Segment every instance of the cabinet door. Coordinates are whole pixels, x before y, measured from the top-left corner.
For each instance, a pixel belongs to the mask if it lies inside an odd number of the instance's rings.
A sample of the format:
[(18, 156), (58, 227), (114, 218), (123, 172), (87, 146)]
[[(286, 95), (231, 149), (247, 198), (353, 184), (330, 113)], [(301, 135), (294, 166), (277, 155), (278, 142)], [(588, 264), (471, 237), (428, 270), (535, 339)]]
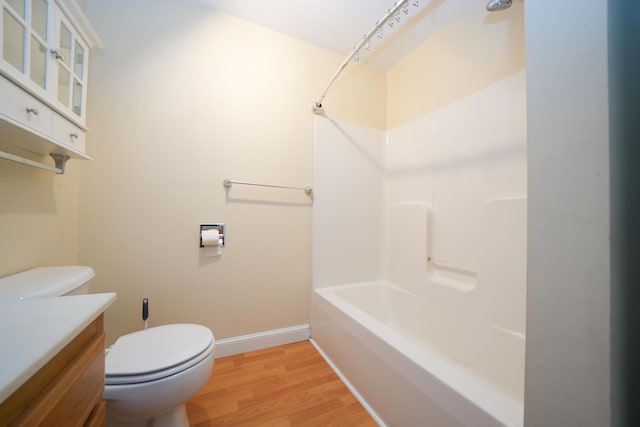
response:
[(60, 12), (57, 19), (54, 54), (56, 59), (56, 99), (62, 109), (72, 114), (75, 119), (84, 123), (86, 94), (86, 80), (88, 57), (88, 48), (77, 35), (69, 22)]
[(45, 97), (50, 85), (48, 75), (51, 58), (49, 54), (50, 34), (51, 5), (50, 0), (0, 0), (2, 17), (2, 31), (0, 31), (0, 65), (4, 74), (23, 85), (40, 96)]
[(42, 100), (79, 125), (84, 126), (85, 118), (86, 90), (88, 59), (88, 47), (78, 35), (76, 30), (53, 0), (0, 0), (2, 18), (0, 22), (0, 72)]

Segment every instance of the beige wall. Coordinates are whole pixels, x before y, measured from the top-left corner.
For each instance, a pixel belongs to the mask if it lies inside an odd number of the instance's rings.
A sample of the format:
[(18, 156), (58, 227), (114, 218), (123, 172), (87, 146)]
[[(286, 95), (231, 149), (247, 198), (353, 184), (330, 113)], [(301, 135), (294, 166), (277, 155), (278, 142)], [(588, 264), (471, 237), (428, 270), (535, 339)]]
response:
[(478, 0), (466, 11), (403, 59), (389, 70), (387, 82), (387, 128), (392, 129), (423, 115), (467, 96), (525, 68), (524, 31), (524, 6), (522, 1), (515, 1), (512, 7), (499, 13), (486, 13), (486, 0)]
[[(67, 163), (67, 172), (63, 175), (56, 175), (50, 172), (0, 159), (0, 277), (39, 266), (74, 264), (77, 258), (78, 236), (78, 193), (80, 160), (72, 160)], [(1, 149), (48, 164), (54, 165), (52, 159), (41, 158), (5, 145)]]
[[(312, 173), (313, 116), (310, 102), (320, 94), (343, 57), (289, 37), (212, 10), (190, 1), (89, 1), (89, 16), (105, 45), (103, 55), (92, 59), (89, 92), (89, 152), (94, 160), (83, 165), (80, 198), (79, 263), (93, 266), (97, 274), (91, 285), (94, 292), (116, 291), (119, 299), (106, 315), (108, 341), (140, 327), (140, 300), (150, 298), (150, 325), (178, 322), (198, 322), (211, 327), (218, 339), (307, 323), (310, 286), (311, 199), (302, 192), (234, 186), (227, 195), (222, 185), (223, 178), (299, 186), (311, 185)], [(371, 127), (385, 127), (384, 73), (360, 65), (349, 68), (326, 99), (327, 115)], [(198, 245), (200, 223), (223, 222), (227, 224), (227, 246), (219, 259), (204, 259)]]

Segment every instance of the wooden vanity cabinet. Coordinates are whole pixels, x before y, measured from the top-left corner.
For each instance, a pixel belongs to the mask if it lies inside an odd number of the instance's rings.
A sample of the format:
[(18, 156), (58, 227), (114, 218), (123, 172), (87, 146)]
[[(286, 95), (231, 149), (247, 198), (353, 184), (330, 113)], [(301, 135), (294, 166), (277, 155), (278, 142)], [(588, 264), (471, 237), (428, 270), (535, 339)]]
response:
[(105, 335), (103, 329), (103, 315), (101, 314), (60, 351), (44, 366), (3, 402), (0, 406), (0, 426), (62, 426), (66, 427), (77, 426), (104, 426), (105, 403), (102, 399), (104, 384), (104, 351)]

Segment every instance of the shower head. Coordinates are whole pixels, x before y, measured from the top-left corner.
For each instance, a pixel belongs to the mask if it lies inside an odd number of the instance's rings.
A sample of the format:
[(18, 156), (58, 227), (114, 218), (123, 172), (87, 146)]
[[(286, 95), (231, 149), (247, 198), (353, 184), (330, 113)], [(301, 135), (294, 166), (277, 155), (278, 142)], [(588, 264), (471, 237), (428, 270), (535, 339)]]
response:
[(512, 0), (491, 0), (487, 3), (486, 7), (487, 11), (491, 12), (504, 10), (512, 6)]

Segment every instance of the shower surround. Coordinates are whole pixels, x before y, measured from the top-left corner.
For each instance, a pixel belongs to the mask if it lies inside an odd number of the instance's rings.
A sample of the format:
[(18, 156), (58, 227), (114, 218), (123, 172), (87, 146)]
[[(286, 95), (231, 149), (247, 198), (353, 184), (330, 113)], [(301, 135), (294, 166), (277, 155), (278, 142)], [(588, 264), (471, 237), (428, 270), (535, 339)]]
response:
[(526, 142), (525, 71), (521, 71), (415, 120), (385, 132), (317, 117), (315, 125), (313, 247), (313, 287), (311, 323), (313, 341), (356, 391), (381, 425), (418, 425), (426, 420), (438, 421), (437, 425), (522, 426), (526, 285)]

